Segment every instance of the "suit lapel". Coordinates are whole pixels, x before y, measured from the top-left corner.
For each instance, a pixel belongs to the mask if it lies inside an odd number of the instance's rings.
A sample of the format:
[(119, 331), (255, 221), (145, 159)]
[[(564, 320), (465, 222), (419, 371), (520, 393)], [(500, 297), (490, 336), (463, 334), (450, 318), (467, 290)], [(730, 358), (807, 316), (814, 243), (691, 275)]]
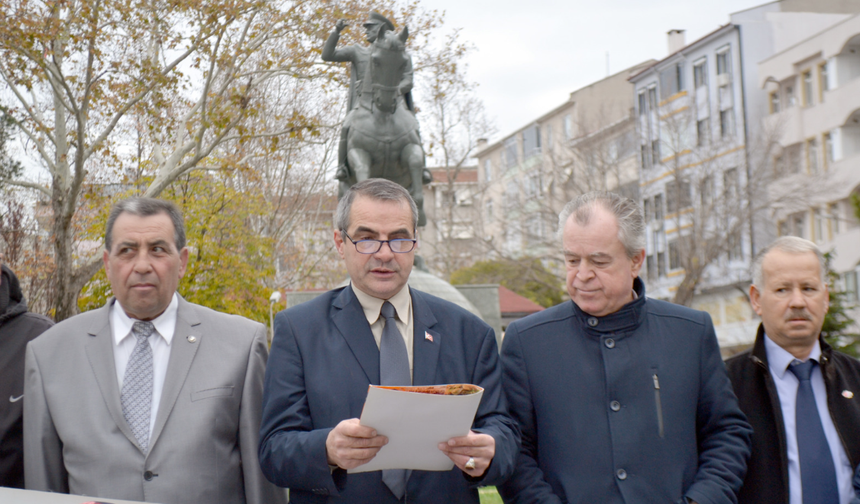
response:
[(160, 402), (157, 413), (154, 427), (149, 444), (151, 452), (161, 433), (183, 387), (198, 349), (203, 342), (204, 336), (200, 329), (200, 321), (192, 305), (177, 294), (179, 303), (178, 307), (176, 328), (171, 343), (170, 355)]
[(379, 351), (363, 310), (350, 285), (345, 288), (337, 295), (332, 303), (332, 319), (335, 326), (344, 338), (363, 370), (370, 384), (379, 384), (380, 379), (379, 364)]
[(88, 331), (90, 337), (85, 348), (88, 360), (107, 408), (113, 420), (126, 437), (136, 446), (139, 446), (125, 418), (122, 409), (118, 384), (111, 327), (109, 321), (110, 307), (114, 300), (113, 297), (100, 311), (97, 321)]
[(444, 336), (432, 329), (438, 322), (419, 291), (410, 288), (414, 321), (413, 348), (413, 385), (429, 385), (436, 384), (436, 370), (440, 351)]

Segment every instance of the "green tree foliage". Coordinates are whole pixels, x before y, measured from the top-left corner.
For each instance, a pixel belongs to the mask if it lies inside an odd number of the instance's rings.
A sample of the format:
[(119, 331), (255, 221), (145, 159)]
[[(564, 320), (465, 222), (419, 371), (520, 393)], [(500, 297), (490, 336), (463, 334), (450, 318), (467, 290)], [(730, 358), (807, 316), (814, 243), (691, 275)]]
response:
[[(846, 292), (838, 289), (837, 282), (839, 275), (828, 267), (827, 274), (827, 279), (829, 291), (829, 309), (825, 317), (821, 333), (829, 344), (838, 350), (847, 353), (856, 357), (860, 356), (860, 335), (850, 332), (855, 322), (848, 312), (848, 301)], [(830, 253), (826, 253), (825, 257), (829, 263), (832, 257)]]
[[(189, 249), (189, 260), (187, 270), (177, 289), (186, 300), (220, 311), (245, 316), (265, 324), (268, 320), (268, 299), (271, 292), (263, 282), (274, 275), (271, 253), (273, 248), (272, 240), (256, 231), (260, 220), (268, 214), (268, 203), (257, 193), (237, 187), (236, 177), (223, 174), (212, 175), (198, 173), (182, 177), (161, 194), (163, 198), (173, 201), (180, 209), (185, 217), (187, 245)], [(110, 296), (110, 286), (103, 269), (85, 287), (79, 300), (79, 308), (84, 311), (103, 305)], [(103, 236), (106, 213), (94, 218), (96, 236)]]
[(473, 284), (498, 283), (518, 294), (527, 298), (544, 307), (550, 307), (562, 302), (565, 296), (565, 292), (561, 287), (562, 281), (554, 274), (546, 269), (539, 259), (531, 258), (524, 258), (515, 260), (508, 259), (480, 261), (468, 267), (457, 270), (451, 275), (450, 283), (454, 285), (461, 284)]

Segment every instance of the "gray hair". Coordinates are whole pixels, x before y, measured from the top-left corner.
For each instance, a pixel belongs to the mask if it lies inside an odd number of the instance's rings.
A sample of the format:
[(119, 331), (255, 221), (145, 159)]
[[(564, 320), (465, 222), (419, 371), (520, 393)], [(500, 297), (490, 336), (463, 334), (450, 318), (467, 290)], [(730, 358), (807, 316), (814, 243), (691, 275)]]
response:
[(820, 278), (822, 282), (826, 282), (826, 270), (827, 266), (825, 257), (816, 244), (808, 240), (794, 236), (783, 236), (775, 240), (757, 254), (753, 261), (751, 268), (753, 284), (759, 289), (763, 287), (764, 277), (762, 265), (766, 255), (770, 252), (775, 250), (792, 254), (801, 254), (810, 252), (814, 253), (819, 262), (820, 270)]
[(132, 197), (120, 201), (112, 208), (107, 221), (105, 236), (105, 245), (107, 252), (111, 250), (113, 237), (112, 235), (114, 223), (121, 214), (125, 213), (142, 217), (146, 217), (165, 213), (171, 219), (174, 229), (174, 242), (178, 251), (186, 246), (184, 222), (181, 212), (173, 203), (165, 200), (143, 197)]
[(628, 258), (632, 259), (645, 248), (645, 225), (643, 216), (638, 204), (630, 199), (614, 193), (605, 191), (592, 191), (581, 195), (567, 204), (559, 214), (558, 239), (563, 240), (564, 227), (571, 216), (581, 225), (588, 225), (595, 207), (600, 206), (616, 217), (618, 228), (618, 238), (624, 248)]
[(382, 178), (371, 178), (358, 183), (350, 187), (344, 194), (338, 203), (335, 216), (335, 223), (336, 229), (346, 232), (349, 228), (351, 207), (357, 196), (361, 196), (378, 201), (391, 201), (401, 203), (405, 202), (410, 207), (413, 224), (413, 231), (417, 230), (418, 216), (418, 207), (406, 189), (397, 183)]

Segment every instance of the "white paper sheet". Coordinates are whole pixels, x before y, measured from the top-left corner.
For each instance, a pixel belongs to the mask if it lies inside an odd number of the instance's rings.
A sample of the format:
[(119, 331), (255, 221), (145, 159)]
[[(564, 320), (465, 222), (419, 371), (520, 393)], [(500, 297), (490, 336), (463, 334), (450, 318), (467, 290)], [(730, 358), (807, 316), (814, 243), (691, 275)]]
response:
[(354, 473), (390, 469), (407, 469), (437, 471), (445, 471), (454, 468), (454, 463), (438, 448), (438, 444), (454, 437), (468, 435), (484, 390), (469, 395), (438, 395), (386, 389), (371, 385), (359, 423), (375, 428), (380, 435), (388, 436), (389, 441), (370, 462), (348, 471)]

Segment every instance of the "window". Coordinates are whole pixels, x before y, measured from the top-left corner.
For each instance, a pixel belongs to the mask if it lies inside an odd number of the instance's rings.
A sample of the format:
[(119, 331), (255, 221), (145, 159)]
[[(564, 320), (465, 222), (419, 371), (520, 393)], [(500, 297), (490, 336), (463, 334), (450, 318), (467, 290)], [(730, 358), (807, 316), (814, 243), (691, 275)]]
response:
[(824, 101), (824, 92), (829, 90), (828, 75), (828, 66), (827, 62), (819, 64), (819, 101), (822, 102)]
[(660, 163), (660, 140), (655, 140), (651, 142), (652, 164), (655, 165)]
[(860, 292), (858, 292), (858, 275), (857, 271), (850, 271), (843, 274), (843, 282), (846, 301), (855, 303), (860, 301)]
[(646, 98), (646, 91), (642, 91), (638, 93), (638, 112), (640, 116), (645, 115), (647, 111)]
[(727, 240), (727, 253), (729, 261), (734, 261), (743, 260), (742, 236), (739, 230), (735, 230), (728, 235)]
[(828, 132), (823, 135), (824, 155), (824, 168), (827, 170), (834, 160), (834, 147), (831, 134), (832, 133)]
[(832, 203), (828, 205), (827, 218), (828, 216), (828, 226), (829, 238), (832, 239), (838, 234), (840, 233), (839, 216), (839, 209), (837, 203)]
[(486, 220), (489, 223), (493, 221), (493, 201), (488, 199), (485, 203)]
[(505, 167), (508, 169), (515, 167), (518, 164), (517, 141), (516, 137), (511, 137), (506, 139), (504, 143), (504, 151)]
[(692, 204), (690, 191), (691, 187), (687, 180), (678, 178), (666, 184), (666, 198), (667, 212), (671, 214), (683, 209), (689, 208)]
[(730, 50), (727, 46), (725, 49), (721, 49), (716, 55), (717, 69), (717, 75), (731, 75), (732, 71), (731, 64)]
[(515, 253), (520, 251), (522, 247), (522, 236), (519, 222), (512, 220), (509, 224), (505, 231), (505, 248), (508, 253)]
[(655, 86), (653, 86), (648, 89), (648, 100), (649, 110), (656, 111), (658, 107), (657, 96), (657, 91)]
[(792, 215), (789, 219), (789, 233), (792, 235), (797, 236), (802, 238), (806, 238), (806, 217), (805, 213), (801, 212)]
[(663, 278), (666, 274), (665, 261), (665, 252), (658, 252), (657, 257), (658, 276)]
[(809, 106), (813, 105), (812, 70), (808, 70), (802, 73), (803, 99), (803, 106)]
[(484, 162), (484, 175), (485, 181), (489, 182), (490, 181), (492, 180), (492, 167), (491, 160), (487, 158)]
[(697, 146), (700, 147), (707, 145), (708, 141), (709, 133), (709, 122), (708, 118), (706, 118), (701, 120), (697, 121)]
[(813, 210), (814, 220), (814, 235), (816, 243), (822, 243), (826, 238), (826, 229), (827, 225), (824, 213), (822, 211), (819, 207)]
[(526, 221), (526, 234), (529, 239), (538, 241), (542, 240), (545, 236), (543, 221), (541, 218), (540, 214), (531, 214)]
[(697, 89), (703, 86), (707, 86), (707, 60), (704, 58), (694, 63), (693, 71), (694, 75), (694, 89)]
[(644, 145), (640, 145), (640, 160), (641, 166), (643, 169), (647, 167), (648, 166), (647, 161), (647, 146), (643, 144)]
[(677, 239), (669, 241), (668, 245), (669, 251), (669, 269), (672, 270), (678, 269), (682, 267), (681, 262), (681, 253), (679, 244)]
[(723, 183), (725, 198), (728, 199), (737, 198), (739, 195), (739, 180), (737, 168), (728, 168), (723, 174)]
[(653, 254), (646, 257), (646, 269), (649, 282), (656, 280), (658, 273), (656, 266), (655, 256)]
[(524, 191), (525, 198), (530, 199), (534, 199), (539, 197), (541, 193), (541, 178), (539, 170), (534, 170), (526, 176)]
[(782, 155), (780, 158), (780, 164), (778, 173), (782, 175), (788, 175), (800, 173), (803, 167), (802, 160), (802, 143), (795, 143), (785, 148)]
[(511, 210), (515, 209), (519, 207), (519, 183), (514, 179), (512, 179), (507, 182), (505, 191), (504, 196), (505, 202), (505, 206), (507, 210)]
[(818, 174), (820, 170), (819, 161), (819, 150), (817, 142), (815, 138), (807, 140), (806, 145), (807, 163), (808, 173), (813, 174)]
[(685, 90), (683, 75), (684, 67), (683, 62), (679, 62), (660, 72), (660, 93), (661, 99), (666, 99), (680, 92)]
[(545, 125), (546, 131), (546, 147), (550, 150), (553, 146), (553, 134), (552, 125), (550, 124)]
[(529, 127), (522, 132), (522, 148), (523, 154), (522, 159), (525, 160), (530, 158), (540, 153), (541, 148), (540, 139), (540, 129), (538, 125), (534, 125)]
[(568, 114), (563, 117), (563, 123), (564, 135), (566, 140), (570, 140), (573, 136), (573, 130), (572, 117)]
[(721, 138), (726, 139), (731, 138), (734, 134), (734, 124), (733, 109), (729, 108), (720, 112), (720, 128)]
[(651, 199), (647, 198), (643, 200), (643, 217), (646, 224), (651, 221), (653, 211), (652, 210), (652, 203)]
[(699, 190), (701, 206), (707, 208), (711, 205), (714, 195), (714, 181), (712, 175), (708, 175), (701, 178)]
[(654, 195), (654, 203), (653, 208), (654, 206), (654, 220), (659, 222), (663, 221), (664, 217), (663, 204), (663, 198), (662, 194)]
[(779, 95), (778, 90), (770, 93), (769, 97), (770, 109), (770, 113), (773, 114), (779, 113), (780, 107)]

